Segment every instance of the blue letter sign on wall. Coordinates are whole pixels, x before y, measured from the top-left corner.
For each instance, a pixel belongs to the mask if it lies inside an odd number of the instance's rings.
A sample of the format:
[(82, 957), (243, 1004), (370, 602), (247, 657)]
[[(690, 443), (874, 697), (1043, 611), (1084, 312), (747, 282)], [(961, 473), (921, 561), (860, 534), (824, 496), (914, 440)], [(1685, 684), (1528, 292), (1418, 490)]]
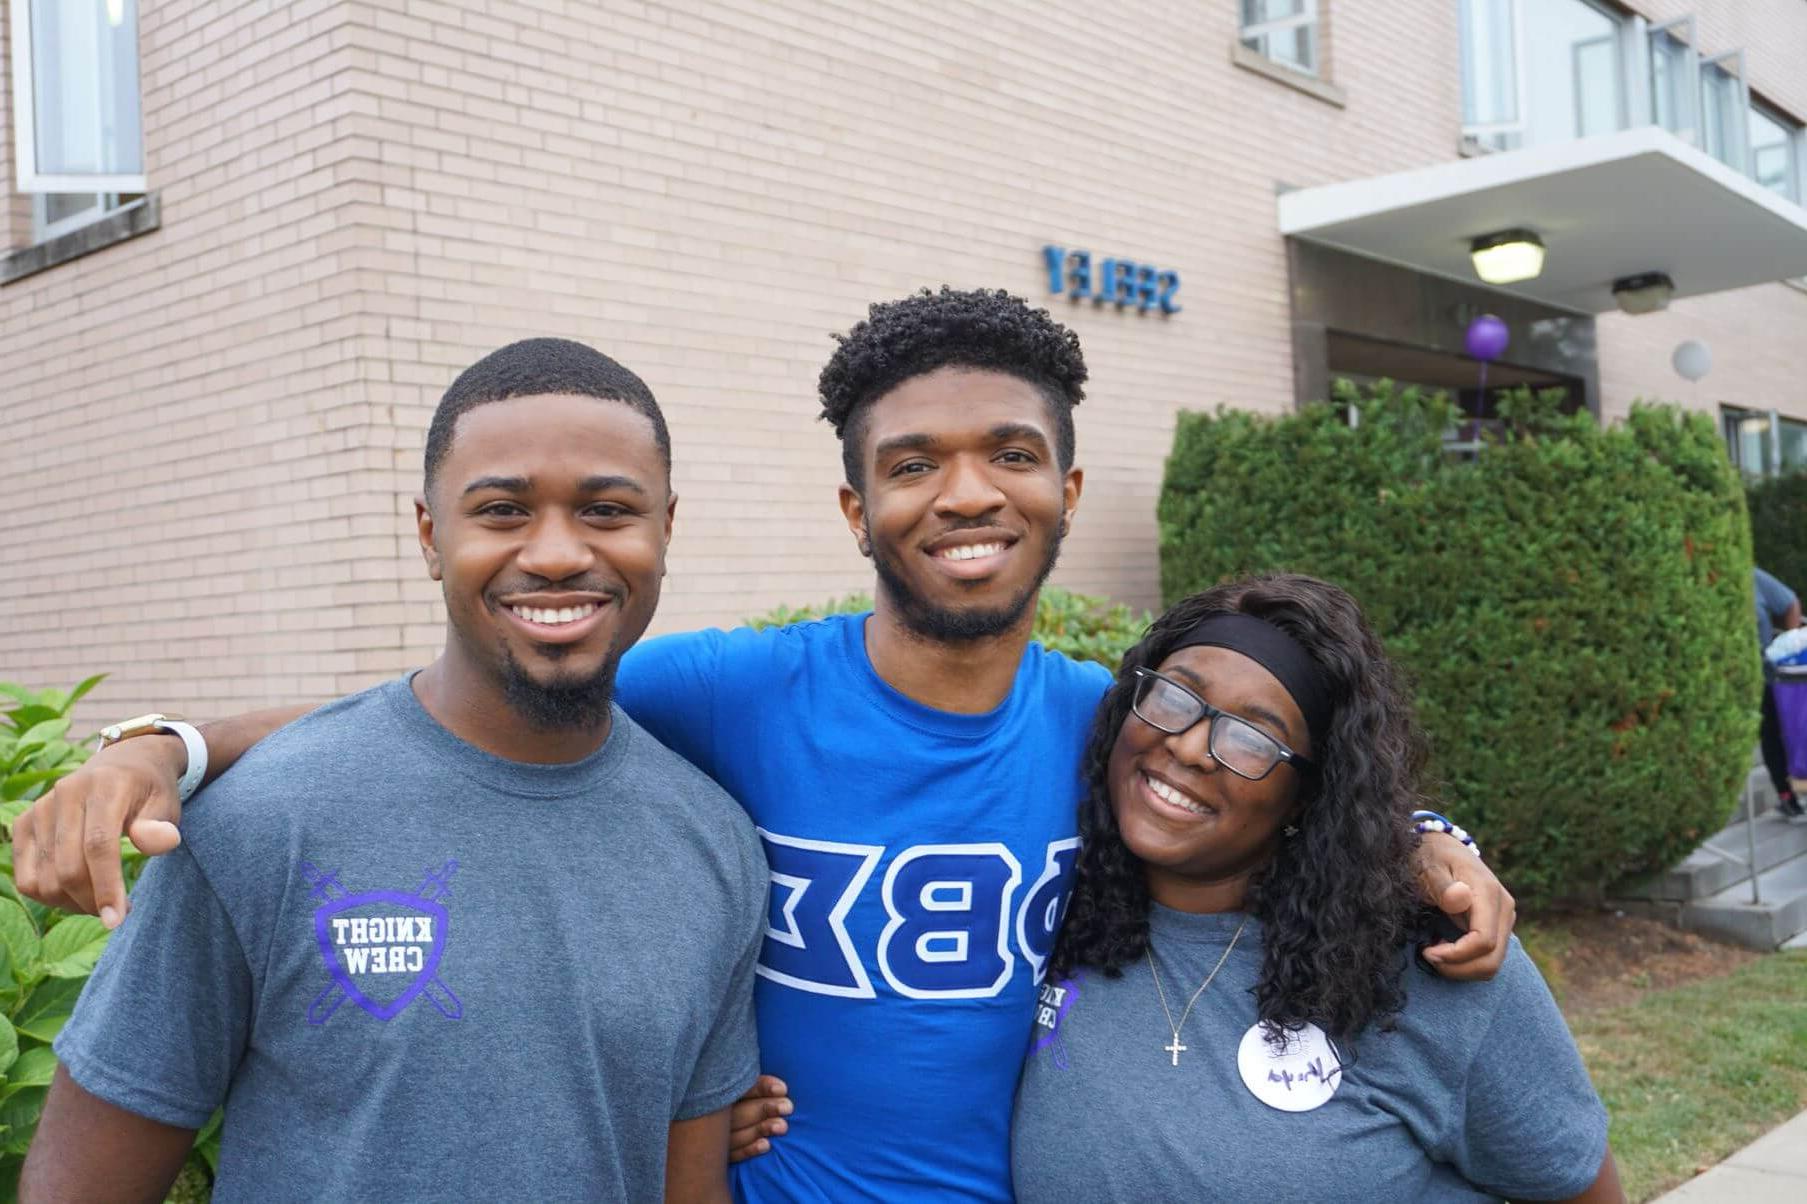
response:
[(1110, 258), (1095, 264), (1089, 250), (1066, 248), (1050, 244), (1044, 246), (1043, 251), (1049, 294), (1067, 294), (1073, 300), (1091, 300), (1096, 304), (1112, 303), (1121, 308), (1133, 305), (1140, 312), (1156, 310), (1164, 314), (1179, 313), (1182, 307), (1177, 303), (1180, 280), (1179, 272), (1121, 258)]

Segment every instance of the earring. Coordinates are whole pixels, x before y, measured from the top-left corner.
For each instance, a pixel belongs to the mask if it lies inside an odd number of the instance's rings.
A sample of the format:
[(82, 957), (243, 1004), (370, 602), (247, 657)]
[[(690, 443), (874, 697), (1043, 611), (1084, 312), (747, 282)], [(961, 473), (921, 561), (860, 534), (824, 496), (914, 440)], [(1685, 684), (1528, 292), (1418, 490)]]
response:
[(1289, 838), (1296, 836), (1299, 830), (1297, 826), (1289, 824), (1283, 828), (1283, 835)]

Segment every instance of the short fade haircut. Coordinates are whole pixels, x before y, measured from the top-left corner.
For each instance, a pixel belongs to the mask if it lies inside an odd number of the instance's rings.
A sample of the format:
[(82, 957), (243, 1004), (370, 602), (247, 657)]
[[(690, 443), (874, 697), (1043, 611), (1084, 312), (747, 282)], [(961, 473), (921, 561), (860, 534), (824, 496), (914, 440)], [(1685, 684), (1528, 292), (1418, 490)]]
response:
[(611, 358), (583, 344), (565, 339), (542, 337), (518, 341), (494, 351), (460, 373), (442, 396), (428, 429), (424, 458), (425, 490), (430, 494), (441, 465), (449, 453), (457, 421), (467, 412), (483, 404), (527, 396), (559, 394), (581, 395), (624, 404), (650, 419), (659, 453), (668, 472), (671, 464), (670, 436), (662, 412), (650, 389), (638, 375)]
[(1022, 379), (1042, 393), (1054, 422), (1057, 461), (1063, 472), (1074, 464), (1075, 441), (1072, 409), (1082, 401), (1088, 373), (1077, 336), (1047, 314), (1002, 290), (957, 291), (944, 285), (937, 293), (926, 288), (904, 299), (870, 305), (867, 318), (838, 339), (839, 345), (818, 378), (822, 414), (841, 441), (846, 481), (857, 490), (864, 490), (863, 446), (866, 414), (871, 402), (908, 380), (948, 366), (1000, 372)]

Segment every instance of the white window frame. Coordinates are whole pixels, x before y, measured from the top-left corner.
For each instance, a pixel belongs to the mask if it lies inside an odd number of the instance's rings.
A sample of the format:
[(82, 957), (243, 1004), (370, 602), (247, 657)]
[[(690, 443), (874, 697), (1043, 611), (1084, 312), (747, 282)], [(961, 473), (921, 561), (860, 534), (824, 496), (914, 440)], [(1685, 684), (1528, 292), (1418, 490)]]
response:
[[(1807, 197), (1802, 191), (1802, 152), (1807, 143), (1807, 129), (1788, 114), (1768, 103), (1752, 97), (1747, 105), (1747, 114), (1756, 114), (1781, 127), (1787, 136), (1784, 143), (1788, 160), (1785, 176), (1787, 190), (1779, 195), (1798, 204), (1803, 204)], [(1749, 142), (1748, 115), (1745, 138), (1750, 178), (1756, 179), (1756, 147)], [(1748, 85), (1745, 90), (1748, 97)]]
[(49, 199), (58, 194), (38, 193), (31, 196), (31, 226), (33, 243), (45, 242), (99, 221), (134, 203), (138, 198), (114, 193), (82, 194), (95, 196), (98, 204), (53, 222), (47, 219)]
[[(31, 0), (9, 0), (10, 29), (12, 60), (14, 150), (17, 158), (17, 188), (26, 193), (145, 193), (147, 189), (145, 174), (110, 174), (70, 175), (41, 173), (36, 170), (35, 121), (35, 102), (32, 71)], [(142, 121), (142, 82), (138, 101)]]
[(1737, 83), (1737, 95), (1734, 101), (1737, 117), (1731, 124), (1729, 157), (1720, 161), (1742, 175), (1750, 176), (1748, 112), (1751, 106), (1749, 87), (1745, 74), (1744, 50), (1738, 49), (1711, 56), (1696, 56), (1698, 79), (1697, 99), (1698, 125), (1700, 133), (1698, 146), (1709, 155), (1707, 128), (1709, 109), (1707, 102), (1708, 67), (1718, 66)]
[(1505, 0), (1509, 6), (1511, 35), (1510, 49), (1514, 89), (1514, 107), (1516, 115), (1512, 120), (1501, 122), (1464, 124), (1462, 132), (1465, 142), (1471, 143), (1476, 150), (1487, 151), (1496, 150), (1483, 140), (1502, 135), (1512, 135), (1518, 140), (1510, 145), (1521, 145), (1526, 124), (1525, 111), (1528, 74), (1521, 48), (1524, 44), (1523, 7), (1519, 0)]
[[(1251, 39), (1259, 43), (1255, 52), (1279, 66), (1316, 77), (1322, 74), (1319, 0), (1303, 0), (1303, 7), (1300, 13), (1287, 17), (1244, 25), (1240, 21), (1241, 6), (1238, 2), (1239, 42), (1246, 45)], [(1273, 34), (1290, 32), (1302, 27), (1308, 28), (1308, 38), (1310, 65), (1302, 67), (1289, 61), (1276, 58), (1267, 50), (1267, 37)]]
[(1696, 40), (1695, 18), (1691, 15), (1649, 26), (1643, 59), (1643, 76), (1650, 99), (1643, 119), (1662, 128), (1656, 107), (1655, 84), (1656, 46), (1659, 38), (1665, 38), (1681, 45), (1686, 52), (1681, 56), (1685, 75), (1679, 89), (1680, 101), (1688, 107), (1685, 116), (1678, 114), (1679, 129), (1670, 131), (1698, 148), (1704, 145), (1703, 116), (1704, 96), (1700, 57)]

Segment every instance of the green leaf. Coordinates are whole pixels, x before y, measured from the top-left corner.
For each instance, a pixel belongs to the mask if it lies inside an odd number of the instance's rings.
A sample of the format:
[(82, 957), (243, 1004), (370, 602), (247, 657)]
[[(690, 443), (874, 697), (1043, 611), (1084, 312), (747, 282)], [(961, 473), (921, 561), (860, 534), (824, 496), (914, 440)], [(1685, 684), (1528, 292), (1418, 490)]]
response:
[(41, 957), (38, 930), (26, 908), (12, 898), (0, 899), (0, 943), (5, 946), (14, 978), (23, 981), (38, 975)]
[(47, 1091), (45, 1087), (28, 1087), (0, 1100), (0, 1122), (7, 1130), (0, 1149), (7, 1153), (22, 1155), (28, 1150), (40, 1116)]
[(12, 698), (22, 705), (30, 705), (35, 703), (38, 697), (37, 693), (11, 682), (0, 681), (0, 693)]
[(59, 716), (52, 712), (50, 716), (25, 728), (19, 739), (20, 750), (32, 745), (42, 748), (64, 737), (72, 724), (71, 720), (65, 717)]
[(12, 1078), (8, 1070), (20, 1055), (17, 1036), (9, 1022), (0, 1018), (0, 1074), (4, 1074), (8, 1083)]
[(21, 1033), (45, 1043), (52, 1042), (71, 1016), (84, 983), (83, 979), (49, 978), (39, 984), (19, 1007), (13, 1018), (14, 1027)]
[(61, 718), (54, 709), (37, 704), (33, 704), (15, 709), (7, 714), (7, 718), (20, 734), (22, 744), (25, 734), (38, 725)]
[(62, 919), (43, 936), (41, 944), (41, 956), (45, 964), (44, 973), (53, 978), (79, 978), (91, 973), (111, 934), (96, 917), (85, 915), (70, 915)]
[(0, 1100), (23, 1089), (48, 1086), (51, 1082), (59, 1060), (49, 1046), (35, 1046), (18, 1053), (7, 1074), (4, 1086), (0, 1088)]
[[(23, 1163), (22, 1155), (0, 1155), (0, 1204), (17, 1204), (18, 1195), (17, 1186)], [(0, 1123), (0, 1140), (4, 1140), (8, 1128)]]
[(198, 1133), (194, 1148), (206, 1163), (209, 1171), (217, 1175), (221, 1143), (221, 1136), (223, 1121), (223, 1111), (217, 1108), (206, 1124)]
[(94, 675), (84, 680), (75, 687), (70, 693), (64, 708), (65, 713), (97, 686), (107, 675), (103, 673)]

